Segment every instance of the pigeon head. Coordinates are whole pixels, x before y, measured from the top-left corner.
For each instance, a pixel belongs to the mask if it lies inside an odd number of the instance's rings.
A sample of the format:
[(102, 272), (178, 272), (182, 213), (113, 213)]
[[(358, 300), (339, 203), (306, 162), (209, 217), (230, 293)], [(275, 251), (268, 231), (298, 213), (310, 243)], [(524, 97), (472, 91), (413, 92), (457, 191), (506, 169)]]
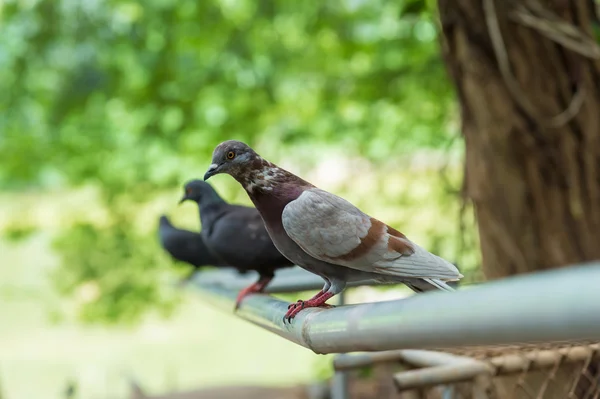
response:
[(204, 181), (216, 174), (225, 173), (230, 175), (241, 184), (248, 193), (252, 195), (257, 192), (268, 192), (275, 193), (276, 190), (279, 196), (282, 186), (290, 185), (306, 187), (313, 186), (305, 181), (261, 157), (251, 148), (246, 144), (242, 142), (233, 140), (229, 140), (218, 145), (213, 152), (212, 163), (204, 176)]
[(204, 180), (208, 180), (211, 176), (222, 173), (226, 173), (237, 179), (246, 174), (248, 170), (254, 168), (254, 163), (258, 160), (262, 160), (255, 151), (246, 144), (242, 142), (234, 140), (229, 140), (218, 145), (213, 152), (212, 162), (204, 176)]
[(218, 202), (222, 201), (216, 192), (210, 184), (198, 179), (194, 179), (184, 184), (184, 194), (179, 202), (180, 204), (187, 200), (190, 200), (198, 203), (199, 204), (205, 202)]

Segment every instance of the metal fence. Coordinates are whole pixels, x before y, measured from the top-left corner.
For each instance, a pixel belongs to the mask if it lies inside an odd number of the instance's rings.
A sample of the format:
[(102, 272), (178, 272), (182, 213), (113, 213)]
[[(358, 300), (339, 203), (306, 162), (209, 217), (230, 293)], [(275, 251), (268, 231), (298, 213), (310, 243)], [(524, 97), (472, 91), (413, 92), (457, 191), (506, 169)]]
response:
[[(472, 287), (462, 287), (454, 293), (438, 292), (416, 295), (400, 300), (341, 306), (328, 309), (305, 309), (289, 325), (282, 322), (288, 303), (266, 295), (254, 295), (245, 300), (236, 315), (320, 354), (339, 353), (334, 362), (335, 376), (332, 394), (333, 399), (354, 397), (348, 387), (348, 375), (354, 370), (383, 363), (394, 366), (396, 370), (391, 376), (401, 398), (600, 398), (599, 380), (600, 376), (600, 262), (509, 278)], [(220, 271), (200, 274), (192, 281), (198, 291), (208, 301), (231, 313), (238, 290), (253, 281), (254, 275), (239, 277), (233, 272)], [(280, 271), (269, 288), (269, 292), (290, 292), (322, 288), (321, 279), (303, 270), (294, 268)]]
[(538, 346), (534, 345), (490, 348), (473, 348), (466, 350), (426, 351), (420, 350), (402, 350), (379, 353), (337, 357), (334, 362), (336, 372), (347, 372), (360, 368), (377, 366), (382, 363), (393, 363), (403, 370), (390, 375), (398, 391), (405, 393), (404, 397), (433, 398), (598, 398), (600, 394), (598, 367), (600, 348), (598, 344), (580, 344), (567, 343), (561, 344)]

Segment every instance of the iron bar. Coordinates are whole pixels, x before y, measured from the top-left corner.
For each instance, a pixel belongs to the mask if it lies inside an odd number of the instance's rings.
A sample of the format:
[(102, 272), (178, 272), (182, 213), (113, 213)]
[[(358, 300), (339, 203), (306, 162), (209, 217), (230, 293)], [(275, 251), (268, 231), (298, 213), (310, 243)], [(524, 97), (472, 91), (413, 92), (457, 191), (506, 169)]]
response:
[[(308, 348), (319, 354), (418, 348), (422, 349), (466, 346), (516, 344), (542, 342), (600, 340), (600, 317), (589, 317), (600, 313), (600, 263), (589, 264), (512, 277), (453, 292), (430, 292), (399, 300), (343, 306), (327, 309), (310, 308), (299, 313), (291, 324), (284, 324), (283, 319), (288, 303), (266, 295), (253, 295), (245, 299), (237, 315), (285, 338)], [(196, 285), (204, 298), (231, 313), (237, 291), (196, 279)]]
[(455, 383), (470, 380), (479, 375), (490, 371), (489, 367), (484, 363), (477, 361), (471, 361), (460, 364), (455, 364), (444, 366), (438, 366), (406, 371), (395, 374), (393, 378), (395, 385), (399, 391), (403, 391), (425, 386), (440, 385), (450, 383)]
[[(332, 390), (331, 395), (331, 399), (349, 399), (349, 377), (347, 371), (341, 370), (340, 371), (336, 370), (333, 379)], [(345, 305), (345, 300), (346, 292), (339, 293), (338, 301), (338, 305)]]
[(393, 350), (391, 351), (369, 353), (364, 353), (353, 355), (340, 355), (336, 356), (333, 362), (333, 366), (336, 371), (340, 370), (350, 370), (374, 365), (374, 364), (386, 362), (401, 362), (416, 367), (428, 367), (445, 366), (455, 364), (460, 364), (473, 361), (473, 359), (468, 357), (459, 356), (448, 353), (424, 350)]
[[(287, 293), (314, 290), (319, 290), (323, 287), (324, 283), (323, 279), (297, 266), (294, 267), (278, 270), (274, 279), (267, 287), (265, 292), (270, 293)], [(219, 286), (223, 288), (238, 291), (248, 286), (256, 281), (258, 277), (257, 273), (253, 271), (244, 274), (240, 274), (234, 269), (221, 269), (217, 270), (204, 271), (197, 273), (191, 280), (193, 284), (204, 286), (209, 284)], [(375, 281), (369, 280), (362, 282), (354, 282), (349, 284), (349, 286), (381, 285)]]

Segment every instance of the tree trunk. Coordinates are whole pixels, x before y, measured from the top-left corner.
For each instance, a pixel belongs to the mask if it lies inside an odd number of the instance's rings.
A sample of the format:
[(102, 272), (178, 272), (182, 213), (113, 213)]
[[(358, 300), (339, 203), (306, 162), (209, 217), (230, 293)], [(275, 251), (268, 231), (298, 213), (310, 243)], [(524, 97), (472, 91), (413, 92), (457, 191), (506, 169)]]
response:
[[(443, 48), (449, 70), (457, 88), (461, 105), (463, 129), (466, 145), (466, 193), (475, 206), (479, 227), (484, 271), (488, 279), (556, 267), (600, 258), (600, 247), (597, 234), (600, 230), (600, 65), (597, 59), (600, 53), (592, 37), (592, 27), (597, 19), (593, 1), (546, 0), (543, 5), (537, 1), (463, 0), (454, 1), (438, 0), (443, 33)], [(572, 26), (581, 37), (566, 36), (558, 22)], [(526, 26), (525, 17), (529, 25), (549, 26), (550, 34), (545, 34), (535, 27)], [(570, 39), (571, 49), (560, 43)], [(549, 21), (553, 16), (559, 21)]]
[(565, 0), (438, 0), (443, 35), (442, 45), (447, 67), (456, 86), (461, 106), (462, 127), (466, 145), (466, 166), (465, 187), (467, 196), (474, 204), (479, 227), (484, 273), (488, 279), (558, 267), (600, 258), (600, 245), (597, 234), (600, 230), (600, 62), (600, 51), (593, 38), (593, 28), (598, 27), (594, 0), (569, 1)]

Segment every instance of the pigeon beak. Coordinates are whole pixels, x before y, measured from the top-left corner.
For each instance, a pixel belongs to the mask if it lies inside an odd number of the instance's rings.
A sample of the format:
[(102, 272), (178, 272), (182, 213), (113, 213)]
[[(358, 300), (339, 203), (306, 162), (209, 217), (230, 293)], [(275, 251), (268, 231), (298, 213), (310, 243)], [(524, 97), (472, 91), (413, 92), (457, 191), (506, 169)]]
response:
[(214, 163), (209, 166), (209, 167), (203, 178), (203, 180), (207, 180), (217, 172), (219, 164)]
[(187, 200), (188, 200), (188, 197), (187, 196), (183, 196), (178, 203), (178, 205), (180, 205)]

